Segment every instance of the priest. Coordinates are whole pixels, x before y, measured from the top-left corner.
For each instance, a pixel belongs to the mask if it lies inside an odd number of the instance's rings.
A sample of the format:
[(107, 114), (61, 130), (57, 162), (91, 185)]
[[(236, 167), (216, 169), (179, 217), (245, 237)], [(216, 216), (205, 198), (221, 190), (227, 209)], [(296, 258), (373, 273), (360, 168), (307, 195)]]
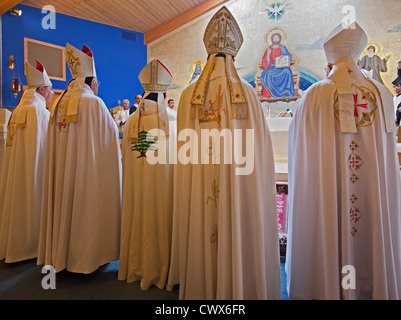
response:
[[(191, 83), (182, 93), (177, 113), (178, 160), (174, 194), (174, 219), (172, 255), (173, 272), (168, 284), (179, 283), (179, 299), (280, 299), (280, 271), (274, 164), (271, 138), (261, 105), (252, 86), (238, 77), (233, 60), (243, 42), (241, 31), (233, 16), (226, 7), (222, 7), (212, 18), (205, 31), (204, 42), (209, 57), (206, 65), (198, 80)], [(234, 149), (234, 154), (246, 154), (252, 169), (245, 169), (246, 164), (228, 155)], [(216, 132), (200, 142), (201, 137), (206, 132)], [(183, 150), (190, 150), (189, 159)], [(174, 266), (178, 258), (179, 267)], [(219, 145), (218, 140), (225, 141)]]
[(107, 263), (118, 260), (120, 232), (121, 188), (121, 162), (118, 135), (118, 130), (103, 100), (98, 97), (98, 85), (92, 51), (85, 44), (81, 51), (67, 43), (66, 48), (67, 62), (73, 78), (52, 111), (46, 143), (45, 172), (44, 192), (39, 245), (38, 264), (54, 265), (56, 272), (66, 269), (71, 272), (88, 274)]
[(6, 153), (0, 187), (0, 260), (4, 258), (6, 263), (16, 262), (36, 258), (39, 239), (39, 234), (44, 176), (43, 178), (46, 137), (50, 113), (46, 108), (46, 103), (51, 101), (53, 95), (52, 84), (42, 63), (37, 60), (35, 68), (27, 61), (25, 67), (28, 85), (28, 89), (24, 90), (21, 98), (8, 123), (6, 145)]
[(289, 214), (288, 243), (286, 265), (288, 294), (291, 299), (315, 299), (319, 300), (350, 299), (400, 299), (401, 285), (401, 182), (395, 142), (395, 126), (392, 95), (385, 86), (363, 74), (356, 63), (367, 42), (367, 35), (355, 21), (345, 29), (341, 24), (333, 30), (324, 43), (327, 62), (334, 66), (327, 79), (315, 84), (306, 92), (297, 109), (289, 130)]
[(139, 79), (145, 91), (143, 98), (136, 112), (130, 116), (124, 129), (123, 142), (123, 195), (121, 241), (121, 246), (118, 279), (129, 282), (140, 281), (140, 286), (144, 291), (153, 285), (161, 289), (165, 288), (170, 267), (170, 260), (173, 208), (173, 182), (174, 164), (170, 162), (170, 149), (174, 149), (176, 134), (176, 113), (166, 106), (165, 99), (167, 89), (173, 79), (169, 71), (159, 60), (154, 59), (140, 72)]

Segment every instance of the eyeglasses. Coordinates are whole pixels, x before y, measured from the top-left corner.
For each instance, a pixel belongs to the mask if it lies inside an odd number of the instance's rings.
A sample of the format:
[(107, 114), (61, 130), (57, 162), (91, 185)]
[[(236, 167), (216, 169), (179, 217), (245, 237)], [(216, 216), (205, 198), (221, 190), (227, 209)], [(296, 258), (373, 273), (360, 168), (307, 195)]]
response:
[(99, 87), (101, 83), (96, 80), (94, 80), (94, 83), (98, 85)]

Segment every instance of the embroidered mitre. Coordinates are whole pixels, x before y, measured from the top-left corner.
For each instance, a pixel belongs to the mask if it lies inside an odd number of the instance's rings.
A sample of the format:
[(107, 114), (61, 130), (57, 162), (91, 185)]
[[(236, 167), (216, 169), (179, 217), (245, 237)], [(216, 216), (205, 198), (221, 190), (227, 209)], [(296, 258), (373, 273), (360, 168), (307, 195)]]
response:
[(203, 40), (208, 54), (219, 53), (223, 53), (228, 54), (235, 57), (239, 50), (243, 42), (243, 37), (240, 29), (235, 19), (227, 8), (224, 5), (212, 18), (208, 24), (205, 31)]
[(92, 51), (84, 44), (81, 51), (68, 43), (67, 43), (65, 48), (66, 50), (66, 55), (67, 63), (73, 79), (68, 85), (67, 88), (62, 95), (60, 95), (53, 108), (50, 117), (50, 123), (52, 123), (54, 112), (60, 100), (68, 90), (68, 97), (69, 97), (66, 109), (66, 123), (72, 123), (77, 121), (77, 117), (79, 98), (80, 98), (86, 77), (96, 77), (96, 73), (94, 60)]
[[(158, 129), (162, 130), (167, 138), (168, 137), (169, 131), (169, 121), (163, 93), (165, 93), (171, 83), (173, 78), (170, 72), (160, 60), (154, 59), (143, 68), (138, 77), (144, 89), (145, 93), (142, 100), (136, 112), (132, 114), (132, 121), (130, 122), (129, 133), (129, 141), (137, 143), (141, 126), (141, 116), (157, 112), (158, 116)], [(151, 101), (145, 98), (152, 92), (157, 93), (157, 102)]]
[(248, 119), (248, 106), (243, 87), (234, 65), (233, 57), (236, 56), (243, 42), (242, 34), (236, 21), (229, 10), (224, 5), (212, 18), (206, 28), (204, 35), (204, 43), (209, 57), (206, 65), (196, 83), (191, 100), (191, 109), (190, 116), (193, 120), (198, 116), (202, 117), (202, 107), (205, 103), (206, 93), (209, 83), (210, 78), (215, 66), (215, 58), (218, 53), (222, 53), (226, 55), (225, 61), (226, 63), (226, 75), (229, 88), (229, 92), (231, 104), (232, 116), (233, 119)]
[(74, 79), (79, 78), (96, 77), (96, 73), (94, 60), (92, 51), (85, 45), (83, 45), (82, 50), (80, 50), (67, 43), (65, 48), (66, 50), (66, 57), (68, 66), (70, 70), (71, 74)]
[(143, 87), (145, 92), (166, 92), (172, 81), (172, 76), (168, 69), (164, 65), (163, 63), (156, 59), (153, 59), (150, 63), (146, 65), (140, 73), (138, 77)]

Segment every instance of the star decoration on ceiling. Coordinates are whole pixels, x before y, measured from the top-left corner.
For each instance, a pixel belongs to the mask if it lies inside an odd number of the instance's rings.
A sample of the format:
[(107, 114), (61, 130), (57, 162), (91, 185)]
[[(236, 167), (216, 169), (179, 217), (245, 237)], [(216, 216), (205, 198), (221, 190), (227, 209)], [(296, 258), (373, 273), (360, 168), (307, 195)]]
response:
[(265, 11), (267, 12), (268, 18), (276, 21), (281, 19), (284, 14), (289, 7), (290, 5), (290, 3), (283, 1), (277, 2), (279, 1), (274, 1), (274, 3), (267, 3), (267, 1), (265, 1), (267, 6), (267, 8)]

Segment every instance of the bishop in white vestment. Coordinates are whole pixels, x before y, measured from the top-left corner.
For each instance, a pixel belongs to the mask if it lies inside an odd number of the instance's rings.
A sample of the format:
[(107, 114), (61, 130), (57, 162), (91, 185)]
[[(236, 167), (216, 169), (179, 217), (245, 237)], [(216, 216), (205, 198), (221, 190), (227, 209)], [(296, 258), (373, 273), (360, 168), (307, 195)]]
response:
[(175, 147), (176, 129), (176, 113), (165, 105), (165, 93), (172, 80), (171, 74), (159, 60), (153, 60), (139, 73), (139, 78), (145, 90), (145, 94), (137, 110), (129, 118), (124, 129), (123, 142), (123, 202), (122, 213), (121, 246), (118, 279), (129, 282), (140, 281), (140, 285), (143, 290), (147, 290), (153, 284), (162, 290), (166, 285), (170, 267), (170, 260), (173, 208), (173, 182), (174, 164), (170, 163), (170, 150)]
[(329, 35), (324, 44), (327, 62), (334, 66), (328, 78), (315, 84), (305, 93), (292, 121), (289, 132), (289, 216), (288, 243), (286, 264), (288, 293), (291, 299), (401, 299), (401, 182), (395, 140), (394, 112), (391, 93), (385, 86), (372, 79), (366, 78), (357, 65), (357, 60), (367, 43), (367, 35), (356, 22), (348, 28), (343, 28), (341, 24)]
[(39, 247), (38, 264), (54, 265), (56, 272), (66, 269), (71, 272), (89, 274), (104, 264), (117, 260), (119, 255), (121, 194), (121, 162), (118, 135), (118, 130), (103, 100), (97, 97), (98, 88), (92, 51), (84, 45), (81, 51), (68, 44), (66, 48), (67, 62), (73, 77), (57, 104), (52, 110), (46, 144), (45, 173), (44, 192)]
[[(182, 93), (177, 113), (178, 160), (174, 194), (174, 216), (172, 264), (176, 273), (172, 275), (168, 285), (179, 283), (179, 299), (280, 299), (281, 295), (275, 176), (271, 137), (261, 106), (253, 87), (239, 77), (232, 62), (243, 41), (241, 32), (234, 18), (225, 6), (213, 16), (206, 29), (204, 40), (209, 59), (199, 79), (188, 86)], [(245, 157), (240, 161), (238, 155)]]
[(6, 152), (0, 184), (0, 259), (5, 259), (6, 263), (17, 262), (37, 257), (41, 211), (43, 184), (44, 179), (43, 175), (46, 137), (50, 113), (46, 108), (46, 102), (50, 101), (53, 95), (52, 84), (42, 64), (38, 60), (35, 68), (26, 61), (28, 89), (23, 92), (21, 98), (8, 123), (6, 143)]

